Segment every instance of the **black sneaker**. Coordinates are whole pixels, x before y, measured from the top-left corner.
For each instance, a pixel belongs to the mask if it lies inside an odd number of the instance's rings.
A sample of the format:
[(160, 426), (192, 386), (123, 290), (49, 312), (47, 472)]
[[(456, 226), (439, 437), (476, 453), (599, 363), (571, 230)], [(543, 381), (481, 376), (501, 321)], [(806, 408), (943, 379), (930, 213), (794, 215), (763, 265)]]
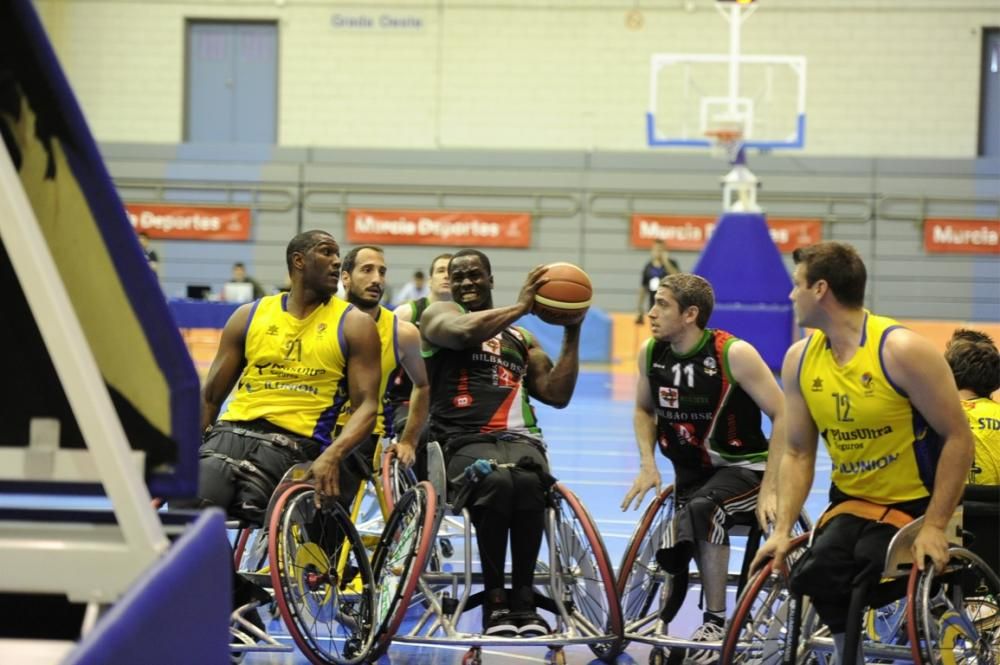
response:
[(511, 601), (512, 612), (519, 636), (524, 637), (536, 637), (550, 633), (551, 629), (545, 621), (536, 612), (534, 587), (526, 586), (515, 589)]
[(516, 618), (517, 629), (520, 637), (537, 637), (549, 634), (552, 631), (546, 621), (539, 615), (535, 612), (520, 613)]
[(487, 592), (483, 607), (483, 635), (498, 637), (514, 637), (518, 635), (518, 627), (514, 621), (507, 603), (505, 589), (495, 589)]

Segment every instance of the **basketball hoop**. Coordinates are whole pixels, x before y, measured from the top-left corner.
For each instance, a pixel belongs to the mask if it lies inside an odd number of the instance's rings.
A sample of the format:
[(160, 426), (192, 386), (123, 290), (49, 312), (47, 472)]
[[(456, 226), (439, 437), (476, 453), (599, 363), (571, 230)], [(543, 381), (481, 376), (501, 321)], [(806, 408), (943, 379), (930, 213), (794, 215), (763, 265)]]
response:
[(705, 130), (704, 135), (713, 142), (713, 154), (726, 157), (730, 164), (742, 163), (740, 156), (740, 152), (743, 146), (743, 133), (742, 129), (729, 127), (718, 127)]

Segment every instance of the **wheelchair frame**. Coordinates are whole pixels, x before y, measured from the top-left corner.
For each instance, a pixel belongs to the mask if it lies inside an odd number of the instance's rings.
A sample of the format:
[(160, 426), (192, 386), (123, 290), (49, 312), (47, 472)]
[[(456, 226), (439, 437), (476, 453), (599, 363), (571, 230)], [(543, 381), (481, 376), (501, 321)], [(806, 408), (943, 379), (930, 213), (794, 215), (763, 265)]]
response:
[[(482, 574), (473, 571), (473, 527), (467, 510), (463, 509), (460, 520), (445, 514), (451, 507), (436, 499), (429, 532), (421, 540), (424, 553), (423, 563), (432, 562), (432, 570), (419, 566), (414, 584), (416, 594), (411, 602), (401, 598), (393, 609), (393, 624), (397, 629), (407, 611), (419, 609), (420, 615), (405, 633), (384, 635), (384, 644), (376, 649), (376, 653), (383, 651), (390, 642), (447, 646), (469, 646), (462, 663), (480, 663), (483, 646), (545, 646), (551, 649), (551, 662), (565, 662), (564, 646), (586, 643), (599, 658), (613, 660), (623, 647), (621, 614), (610, 561), (593, 521), (575, 495), (558, 482), (553, 489), (553, 504), (547, 509), (545, 527), (548, 556), (537, 564), (540, 573), (535, 582), (537, 607), (555, 614), (555, 633), (536, 637), (494, 637), (463, 630), (459, 626), (463, 613), (482, 605), (483, 591), (472, 592), (472, 587), (482, 585)], [(436, 441), (428, 443), (428, 468), (431, 482), (420, 483), (424, 491), (438, 499), (446, 490), (444, 457)], [(463, 537), (464, 564), (461, 571), (449, 572), (440, 565), (443, 559), (437, 551), (442, 535)], [(576, 570), (585, 567), (597, 577), (585, 583), (562, 571), (568, 569), (564, 558), (579, 555), (590, 558), (586, 561), (574, 560)], [(575, 592), (578, 585), (591, 582), (595, 589), (595, 606), (584, 608)], [(385, 568), (378, 550), (372, 565), (376, 579), (384, 580)], [(393, 540), (391, 530), (388, 525), (382, 540)], [(549, 596), (539, 593), (539, 588), (550, 590)], [(583, 552), (583, 540), (591, 547)]]
[[(383, 445), (379, 442), (374, 455), (371, 475), (360, 487), (352, 502), (349, 515), (339, 503), (320, 521), (330, 521), (344, 533), (334, 566), (321, 560), (327, 555), (323, 545), (311, 542), (302, 543), (294, 561), (287, 558), (288, 551), (296, 546), (296, 540), (282, 543), (282, 536), (296, 525), (287, 526), (289, 506), (312, 501), (312, 487), (303, 481), (308, 464), (297, 465), (288, 471), (271, 496), (263, 526), (255, 529), (242, 524), (234, 552), (234, 564), (239, 574), (271, 593), (271, 616), (280, 616), (293, 641), (310, 661), (318, 665), (352, 665), (367, 661), (374, 644), (375, 583), (371, 573), (369, 554), (380, 536), (390, 510), (383, 494), (380, 465)], [(346, 598), (367, 614), (359, 619), (337, 609), (336, 616), (351, 624), (356, 634), (344, 636), (345, 650), (343, 654), (332, 653), (320, 644), (320, 639), (299, 617), (306, 613), (313, 619), (323, 606)], [(248, 652), (292, 652), (292, 647), (279, 641), (252, 623), (246, 616), (265, 603), (256, 600), (237, 608), (231, 616), (232, 651), (237, 658)], [(294, 580), (288, 568), (295, 568), (299, 561), (305, 561), (301, 579)], [(253, 531), (258, 534), (248, 557), (246, 550)], [(336, 642), (333, 629), (329, 629), (330, 636), (325, 639), (332, 644)], [(303, 609), (303, 605), (311, 605), (312, 614)], [(242, 567), (246, 558), (250, 571)], [(373, 497), (375, 502), (366, 504), (368, 497)], [(308, 589), (296, 596), (295, 590)], [(305, 527), (300, 525), (299, 540)]]
[[(886, 556), (882, 584), (905, 579), (906, 591), (902, 598), (878, 607), (866, 606), (854, 619), (861, 630), (860, 641), (863, 659), (909, 661), (925, 665), (960, 662), (954, 659), (956, 648), (975, 648), (984, 637), (975, 635), (980, 628), (987, 628), (986, 636), (992, 644), (992, 659), (971, 661), (995, 665), (1000, 659), (1000, 579), (978, 556), (960, 547), (950, 548), (951, 560), (942, 575), (938, 575), (930, 565), (921, 573), (912, 562), (910, 547), (923, 521), (922, 517), (899, 530), (890, 543)], [(795, 662), (816, 662), (822, 665), (832, 661), (833, 641), (828, 629), (822, 625), (808, 597), (796, 598), (787, 589), (788, 565), (777, 571), (769, 561), (751, 581), (740, 599), (724, 640), (720, 664), (741, 663), (779, 663), (792, 656)], [(961, 580), (977, 573), (978, 586), (986, 586), (976, 591), (992, 598), (992, 602), (973, 595), (974, 600), (992, 608), (992, 614), (983, 622), (961, 616), (967, 607), (963, 603)], [(946, 620), (952, 655), (942, 660), (940, 640), (932, 645), (937, 623), (931, 615), (931, 605), (951, 604), (940, 617)], [(962, 543), (962, 510), (960, 506), (949, 524), (947, 533), (952, 546)], [(811, 543), (812, 534), (798, 537), (791, 544), (792, 565)]]
[[(721, 649), (721, 642), (698, 641), (670, 635), (668, 625), (661, 620), (661, 610), (672, 592), (674, 575), (662, 571), (655, 559), (656, 550), (674, 545), (676, 528), (674, 521), (677, 505), (677, 498), (673, 485), (667, 485), (646, 508), (626, 548), (619, 571), (617, 586), (625, 619), (625, 640), (653, 645), (649, 658), (650, 665), (658, 665), (667, 661), (666, 649)], [(742, 535), (737, 529), (746, 529), (747, 544), (739, 576), (728, 575), (728, 584), (735, 585), (738, 598), (750, 576), (750, 566), (763, 535), (755, 520), (751, 525), (736, 524), (730, 531), (730, 535)], [(796, 525), (799, 530), (807, 531), (812, 527), (808, 517), (803, 514)], [(690, 572), (689, 583), (700, 583), (700, 572)], [(685, 599), (678, 600), (678, 611)]]

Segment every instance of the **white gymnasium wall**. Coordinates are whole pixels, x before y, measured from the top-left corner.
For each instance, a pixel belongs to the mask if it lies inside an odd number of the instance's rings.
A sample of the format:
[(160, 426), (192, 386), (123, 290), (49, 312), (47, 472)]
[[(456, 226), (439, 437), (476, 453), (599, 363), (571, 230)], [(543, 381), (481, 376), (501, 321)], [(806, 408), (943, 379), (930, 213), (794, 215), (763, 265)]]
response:
[[(176, 143), (182, 140), (185, 18), (268, 19), (279, 20), (279, 143), (286, 146), (343, 146), (385, 148), (480, 148), (491, 149), (646, 150), (644, 116), (647, 103), (649, 56), (655, 52), (725, 52), (728, 30), (709, 0), (418, 0), (336, 2), (315, 0), (37, 0), (37, 5), (99, 141)], [(1000, 25), (998, 0), (761, 0), (759, 10), (744, 28), (744, 53), (806, 55), (809, 69), (807, 155), (975, 157), (977, 145), (982, 27)], [(334, 27), (334, 16), (371, 18), (372, 28)], [(638, 5), (644, 20), (640, 29), (626, 28), (626, 13)], [(409, 24), (390, 28), (378, 25), (385, 15)]]

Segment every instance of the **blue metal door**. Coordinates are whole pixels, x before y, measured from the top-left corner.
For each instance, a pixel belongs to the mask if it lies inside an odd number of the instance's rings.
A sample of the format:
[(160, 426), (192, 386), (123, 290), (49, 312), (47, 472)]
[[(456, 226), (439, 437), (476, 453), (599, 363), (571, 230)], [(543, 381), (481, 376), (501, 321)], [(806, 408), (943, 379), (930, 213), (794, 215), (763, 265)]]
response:
[(277, 25), (272, 23), (248, 23), (191, 21), (188, 25), (187, 56), (187, 89), (185, 127), (185, 140), (189, 142), (239, 142), (276, 143), (277, 79)]

